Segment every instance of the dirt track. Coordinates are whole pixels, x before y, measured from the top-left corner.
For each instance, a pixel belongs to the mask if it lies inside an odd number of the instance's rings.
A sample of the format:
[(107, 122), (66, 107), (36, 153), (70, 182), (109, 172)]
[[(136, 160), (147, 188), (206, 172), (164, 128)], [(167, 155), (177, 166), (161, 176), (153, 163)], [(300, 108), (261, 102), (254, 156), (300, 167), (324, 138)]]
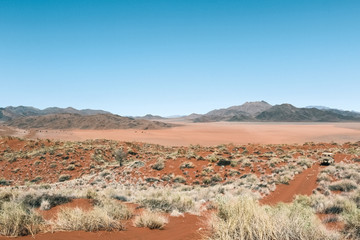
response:
[(294, 179), (289, 182), (289, 185), (282, 184), (277, 186), (275, 191), (259, 201), (263, 204), (273, 205), (279, 202), (283, 202), (287, 203), (292, 202), (293, 198), (297, 195), (311, 195), (313, 190), (315, 189), (317, 184), (316, 182), (320, 167), (316, 162), (312, 167), (307, 169), (301, 173), (297, 175)]

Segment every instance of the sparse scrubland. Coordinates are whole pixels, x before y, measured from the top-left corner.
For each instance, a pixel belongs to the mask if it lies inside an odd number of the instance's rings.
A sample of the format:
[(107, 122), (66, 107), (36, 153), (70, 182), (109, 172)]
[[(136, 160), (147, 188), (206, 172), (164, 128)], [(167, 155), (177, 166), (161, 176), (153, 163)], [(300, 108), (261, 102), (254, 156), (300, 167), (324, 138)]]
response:
[[(166, 147), (158, 145), (100, 140), (80, 142), (65, 142), (46, 140), (27, 140), (8, 137), (0, 139), (0, 164), (2, 171), (0, 194), (0, 234), (7, 236), (19, 236), (51, 231), (122, 231), (132, 226), (166, 230), (171, 216), (184, 216), (184, 214), (209, 215), (206, 231), (201, 232), (202, 238), (214, 240), (247, 239), (359, 239), (360, 207), (360, 168), (358, 159), (360, 155), (360, 143), (346, 143), (342, 145), (332, 143), (322, 144), (308, 143), (301, 145), (261, 145), (251, 144), (240, 146), (230, 144), (211, 147), (192, 145), (188, 147)], [(259, 200), (273, 193), (281, 185), (291, 185), (298, 175), (307, 169), (319, 164), (317, 160), (323, 151), (330, 151), (337, 155), (335, 166), (320, 167), (317, 178), (317, 187), (310, 196), (297, 196), (292, 203), (281, 203), (274, 205), (260, 204)], [(90, 208), (72, 207), (71, 203), (78, 199), (83, 199), (89, 202)], [(55, 216), (49, 219), (44, 217), (43, 213), (56, 208)]]
[(218, 211), (214, 215), (210, 221), (212, 232), (208, 239), (213, 240), (248, 239), (246, 240), (257, 239), (265, 240), (280, 239), (307, 239), (312, 240), (319, 239), (338, 239), (339, 235), (325, 229), (312, 211), (310, 207), (304, 206), (298, 203), (286, 204), (280, 204), (276, 206), (261, 206), (251, 197), (245, 195), (240, 197), (231, 199), (227, 198), (222, 198), (217, 201), (218, 205)]

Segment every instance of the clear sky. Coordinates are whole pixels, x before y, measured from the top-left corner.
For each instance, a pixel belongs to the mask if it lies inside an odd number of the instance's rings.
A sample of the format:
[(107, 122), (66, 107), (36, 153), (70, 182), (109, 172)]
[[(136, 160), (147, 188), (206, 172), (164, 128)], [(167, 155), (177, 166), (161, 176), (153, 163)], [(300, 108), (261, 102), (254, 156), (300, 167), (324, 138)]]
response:
[(49, 106), (102, 109), (122, 115), (143, 115), (149, 113), (166, 116), (178, 114), (203, 113), (213, 109), (242, 104), (246, 101), (265, 100), (271, 104), (290, 103), (299, 107), (310, 105), (323, 105), (338, 108), (360, 111), (360, 0), (354, 0), (156, 0), (42, 0), (0, 0), (0, 107), (21, 105), (45, 108)]

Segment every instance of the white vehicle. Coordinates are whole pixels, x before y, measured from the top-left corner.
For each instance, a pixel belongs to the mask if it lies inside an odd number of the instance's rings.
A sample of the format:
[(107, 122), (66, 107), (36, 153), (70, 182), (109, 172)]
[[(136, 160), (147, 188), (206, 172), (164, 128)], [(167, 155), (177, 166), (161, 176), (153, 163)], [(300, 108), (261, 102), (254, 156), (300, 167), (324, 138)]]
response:
[(320, 164), (323, 165), (330, 165), (334, 164), (335, 161), (334, 160), (333, 153), (325, 152), (323, 153), (322, 154), (322, 155), (320, 159)]

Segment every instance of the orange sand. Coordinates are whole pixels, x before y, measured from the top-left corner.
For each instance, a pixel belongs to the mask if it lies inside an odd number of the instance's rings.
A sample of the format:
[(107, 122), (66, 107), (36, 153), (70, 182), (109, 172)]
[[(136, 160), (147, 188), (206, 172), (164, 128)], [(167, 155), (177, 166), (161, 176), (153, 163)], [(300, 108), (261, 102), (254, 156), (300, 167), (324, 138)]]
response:
[(316, 142), (334, 142), (343, 143), (349, 141), (354, 142), (360, 140), (360, 123), (244, 123), (222, 122), (214, 123), (184, 123), (180, 126), (168, 129), (154, 130), (136, 130), (132, 129), (110, 130), (38, 130), (31, 133), (29, 137), (36, 138), (44, 138), (64, 140), (108, 139), (124, 141), (130, 141), (152, 143), (171, 146), (177, 146), (193, 144), (198, 144), (207, 146), (230, 143), (239, 144), (255, 143), (266, 144), (285, 144), (302, 143), (311, 141)]

